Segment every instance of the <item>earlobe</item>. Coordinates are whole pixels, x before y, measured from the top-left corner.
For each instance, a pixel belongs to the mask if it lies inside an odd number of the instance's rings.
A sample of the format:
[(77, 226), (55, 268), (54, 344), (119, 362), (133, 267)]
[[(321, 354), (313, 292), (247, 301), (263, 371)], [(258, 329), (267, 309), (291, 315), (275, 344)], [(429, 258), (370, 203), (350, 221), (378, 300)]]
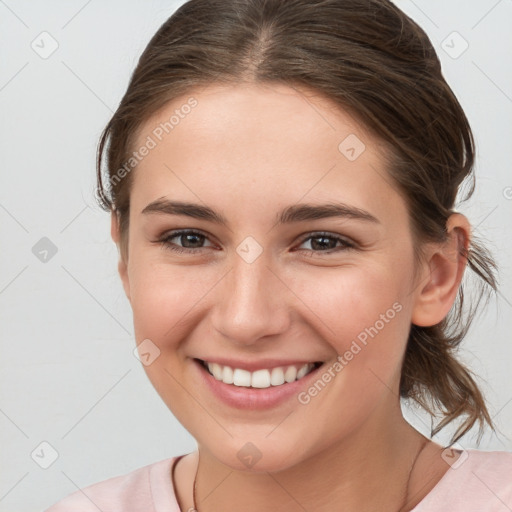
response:
[(466, 217), (457, 213), (451, 215), (446, 223), (447, 239), (445, 243), (435, 245), (430, 252), (426, 266), (425, 273), (418, 288), (411, 321), (415, 326), (433, 326), (442, 321), (448, 314), (456, 298), (467, 262), (467, 256), (470, 240), (470, 226)]
[(116, 245), (118, 249), (119, 258), (118, 265), (118, 272), (120, 276), (126, 296), (130, 302), (130, 290), (128, 273), (127, 264), (124, 260), (122, 253), (120, 249), (120, 232), (119, 221), (117, 211), (111, 211), (111, 236)]

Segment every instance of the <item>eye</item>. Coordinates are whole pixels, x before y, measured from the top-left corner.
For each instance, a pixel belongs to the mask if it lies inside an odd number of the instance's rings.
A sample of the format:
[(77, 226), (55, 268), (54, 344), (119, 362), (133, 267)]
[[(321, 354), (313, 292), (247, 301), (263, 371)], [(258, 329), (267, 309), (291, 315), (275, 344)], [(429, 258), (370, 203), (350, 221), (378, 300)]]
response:
[[(179, 253), (191, 253), (198, 252), (198, 249), (202, 249), (201, 245), (207, 238), (205, 235), (198, 231), (188, 230), (182, 230), (180, 231), (175, 231), (168, 233), (157, 242), (161, 243), (164, 248), (172, 250)], [(175, 238), (187, 247), (182, 247), (172, 242)]]
[[(205, 248), (202, 244), (209, 239), (207, 236), (199, 231), (191, 230), (178, 230), (166, 234), (156, 242), (161, 244), (164, 248), (169, 249), (178, 253), (196, 253)], [(356, 249), (355, 243), (344, 237), (329, 233), (321, 232), (319, 233), (310, 234), (305, 238), (303, 238), (300, 245), (309, 242), (312, 249), (295, 249), (301, 251), (305, 251), (309, 257), (319, 253), (331, 254), (331, 253), (349, 249)], [(183, 245), (181, 246), (173, 242), (174, 239)]]
[[(308, 256), (312, 256), (319, 253), (325, 253), (329, 254), (334, 252), (338, 252), (349, 249), (355, 249), (356, 247), (355, 243), (348, 239), (340, 236), (329, 233), (321, 233), (323, 232), (311, 234), (302, 240), (301, 245), (307, 242), (309, 242), (312, 249), (305, 249), (309, 253)], [(341, 247), (336, 248), (337, 243), (339, 243)], [(303, 249), (296, 249), (299, 250), (305, 250)]]

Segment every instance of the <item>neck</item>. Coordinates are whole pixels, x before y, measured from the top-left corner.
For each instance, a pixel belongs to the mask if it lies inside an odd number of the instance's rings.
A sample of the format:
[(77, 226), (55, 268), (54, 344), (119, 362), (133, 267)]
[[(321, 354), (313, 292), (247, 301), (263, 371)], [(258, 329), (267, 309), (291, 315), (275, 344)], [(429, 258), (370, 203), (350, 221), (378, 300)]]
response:
[(198, 512), (216, 512), (220, 510), (243, 510), (248, 512), (285, 510), (294, 511), (314, 510), (318, 512), (332, 511), (334, 503), (342, 504), (344, 512), (389, 510), (394, 512), (410, 510), (412, 506), (409, 487), (411, 467), (426, 439), (406, 422), (399, 411), (394, 415), (389, 415), (389, 408), (385, 416), (390, 420), (384, 425), (381, 417), (377, 414), (342, 441), (290, 468), (274, 473), (236, 471), (222, 464), (203, 447), (199, 446), (200, 458), (197, 470), (196, 501)]

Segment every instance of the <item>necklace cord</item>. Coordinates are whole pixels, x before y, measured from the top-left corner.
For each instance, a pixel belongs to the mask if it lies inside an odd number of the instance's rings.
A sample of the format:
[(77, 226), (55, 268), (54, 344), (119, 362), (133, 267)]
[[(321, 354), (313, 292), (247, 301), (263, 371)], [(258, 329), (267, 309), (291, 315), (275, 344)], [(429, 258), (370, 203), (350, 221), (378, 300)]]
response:
[[(419, 456), (430, 441), (427, 438), (422, 444), (421, 448), (417, 452), (411, 467), (406, 484), (405, 495), (400, 507), (397, 512), (402, 512), (403, 507), (407, 504), (409, 493), (409, 486), (412, 473)], [(193, 486), (193, 512), (199, 512), (196, 503), (196, 495), (197, 477), (199, 466), (199, 461), (200, 453), (198, 449), (198, 462), (194, 479)], [(192, 512), (191, 510), (186, 512)]]

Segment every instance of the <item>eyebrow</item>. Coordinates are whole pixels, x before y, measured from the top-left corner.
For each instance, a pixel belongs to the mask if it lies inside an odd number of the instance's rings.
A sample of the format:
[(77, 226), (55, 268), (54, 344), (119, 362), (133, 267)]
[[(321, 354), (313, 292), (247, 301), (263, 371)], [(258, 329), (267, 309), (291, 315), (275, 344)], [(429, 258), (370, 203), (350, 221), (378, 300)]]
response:
[[(292, 205), (282, 210), (278, 215), (278, 225), (336, 217), (339, 218), (347, 218), (372, 222), (373, 223), (380, 223), (378, 219), (368, 212), (359, 208), (340, 203), (327, 203), (318, 205), (312, 204), (300, 204)], [(164, 198), (160, 198), (150, 203), (142, 210), (141, 214), (148, 214), (152, 213), (172, 215), (180, 215), (211, 222), (225, 226), (228, 226), (228, 221), (223, 215), (206, 206), (193, 203), (177, 201), (172, 201)]]

